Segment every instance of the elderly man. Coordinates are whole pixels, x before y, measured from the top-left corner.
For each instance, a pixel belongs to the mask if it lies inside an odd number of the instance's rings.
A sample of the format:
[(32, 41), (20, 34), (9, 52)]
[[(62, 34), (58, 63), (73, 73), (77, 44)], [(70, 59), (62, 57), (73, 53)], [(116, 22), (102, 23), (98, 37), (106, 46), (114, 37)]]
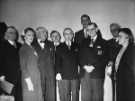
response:
[(74, 40), (79, 46), (83, 40), (88, 37), (87, 33), (86, 32), (87, 27), (90, 22), (91, 24), (91, 19), (90, 18), (87, 14), (83, 14), (81, 17), (81, 23), (83, 28), (77, 32), (76, 31)]
[(77, 59), (78, 49), (76, 46), (76, 45), (73, 41), (74, 34), (71, 28), (65, 28), (63, 34), (65, 40), (58, 48), (56, 52), (56, 67), (57, 73), (56, 78), (58, 81), (59, 79), (58, 84), (60, 95), (60, 101), (71, 101), (71, 97), (72, 97), (72, 101), (79, 101), (79, 90), (78, 73), (78, 63)]
[(108, 67), (109, 67), (111, 68), (107, 68), (107, 72), (109, 69), (113, 72), (109, 74), (111, 78), (112, 82), (113, 94), (112, 92), (113, 97), (113, 101), (115, 101), (115, 72), (114, 63), (113, 63), (116, 58), (117, 55), (120, 49), (120, 45), (118, 45), (119, 30), (121, 27), (118, 23), (114, 23), (110, 24), (110, 31), (112, 35), (112, 38), (109, 40), (108, 40), (107, 44), (108, 42), (109, 52), (109, 56), (108, 54), (109, 58)]
[(33, 44), (33, 45), (37, 52), (39, 57), (38, 62), (39, 67), (41, 74), (41, 81), (43, 93), (44, 100), (47, 101), (55, 101), (55, 74), (53, 60), (54, 62), (53, 51), (54, 53), (52, 43), (47, 39), (48, 37), (48, 32), (46, 28), (41, 26), (42, 27), (38, 27), (36, 30), (36, 39)]

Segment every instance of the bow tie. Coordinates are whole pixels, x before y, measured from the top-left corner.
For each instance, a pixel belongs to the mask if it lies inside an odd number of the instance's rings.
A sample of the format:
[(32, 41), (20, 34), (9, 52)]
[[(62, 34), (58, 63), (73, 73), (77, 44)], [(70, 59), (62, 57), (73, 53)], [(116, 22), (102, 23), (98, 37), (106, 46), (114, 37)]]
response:
[(44, 41), (40, 41), (40, 43), (46, 43)]

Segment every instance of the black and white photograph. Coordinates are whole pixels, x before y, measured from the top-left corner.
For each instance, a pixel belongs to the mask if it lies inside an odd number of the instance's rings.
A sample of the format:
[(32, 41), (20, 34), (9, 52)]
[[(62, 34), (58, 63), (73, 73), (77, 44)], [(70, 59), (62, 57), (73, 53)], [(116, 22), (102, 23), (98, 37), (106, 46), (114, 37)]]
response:
[(0, 0), (0, 101), (135, 101), (135, 0)]

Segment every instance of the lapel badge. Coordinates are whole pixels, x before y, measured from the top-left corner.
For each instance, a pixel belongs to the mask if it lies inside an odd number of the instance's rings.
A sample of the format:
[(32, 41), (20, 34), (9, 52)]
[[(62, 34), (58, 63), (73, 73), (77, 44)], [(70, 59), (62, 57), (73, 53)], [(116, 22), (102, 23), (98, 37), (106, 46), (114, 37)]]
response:
[(103, 52), (100, 45), (97, 46), (98, 53), (96, 54), (101, 55), (103, 54)]
[(93, 47), (93, 44), (89, 44), (89, 47)]
[(35, 51), (34, 50), (34, 55), (37, 56), (38, 56), (37, 52)]

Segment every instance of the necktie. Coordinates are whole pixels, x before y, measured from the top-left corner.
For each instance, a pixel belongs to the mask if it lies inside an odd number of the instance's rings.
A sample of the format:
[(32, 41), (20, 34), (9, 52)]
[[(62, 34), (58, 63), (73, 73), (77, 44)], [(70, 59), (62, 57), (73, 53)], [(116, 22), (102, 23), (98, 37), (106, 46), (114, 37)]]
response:
[(40, 41), (40, 43), (44, 43), (44, 41)]
[(72, 42), (67, 42), (68, 49), (70, 49), (71, 43)]
[(87, 38), (88, 36), (85, 28), (84, 30), (84, 37)]
[(94, 41), (94, 39), (91, 39), (90, 44), (90, 45), (88, 46), (93, 47)]

